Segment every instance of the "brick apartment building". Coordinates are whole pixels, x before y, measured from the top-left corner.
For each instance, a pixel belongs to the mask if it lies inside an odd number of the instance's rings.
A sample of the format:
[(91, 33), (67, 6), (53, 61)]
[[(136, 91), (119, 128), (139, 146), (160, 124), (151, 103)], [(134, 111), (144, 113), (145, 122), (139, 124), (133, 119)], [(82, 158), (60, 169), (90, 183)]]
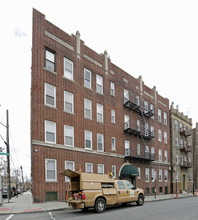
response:
[(170, 193), (170, 140), (169, 117), (169, 100), (159, 95), (155, 87), (151, 89), (144, 84), (141, 76), (136, 79), (112, 63), (106, 51), (102, 54), (97, 53), (86, 46), (80, 38), (79, 32), (74, 35), (69, 35), (45, 19), (44, 15), (33, 8), (33, 31), (32, 64), (31, 107), (31, 168), (33, 200), (39, 202), (50, 200), (63, 200), (68, 186), (68, 179), (58, 173), (66, 168), (78, 171), (94, 173), (108, 173), (112, 171), (115, 177), (129, 179), (139, 187), (143, 188), (148, 195), (154, 193), (156, 188), (156, 193)]
[(170, 107), (170, 117), (171, 149), (171, 175), (171, 189), (172, 193), (176, 193), (178, 189), (180, 191), (192, 192), (193, 190), (193, 149), (192, 126), (192, 119), (180, 112), (178, 108), (174, 108), (174, 104), (172, 103)]
[(194, 127), (192, 134), (193, 132), (193, 138), (192, 143), (193, 141), (193, 163), (194, 173), (193, 171), (194, 175), (193, 173), (194, 183), (194, 190), (197, 190), (198, 188), (198, 123), (196, 123), (195, 129)]

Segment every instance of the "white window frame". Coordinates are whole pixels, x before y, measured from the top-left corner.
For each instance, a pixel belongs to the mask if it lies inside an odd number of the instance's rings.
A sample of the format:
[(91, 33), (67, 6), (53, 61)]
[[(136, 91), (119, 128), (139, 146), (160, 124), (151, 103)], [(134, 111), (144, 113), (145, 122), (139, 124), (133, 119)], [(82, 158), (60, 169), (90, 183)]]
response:
[[(50, 143), (51, 143), (55, 144), (56, 142), (56, 124), (55, 122), (45, 120), (45, 142)], [(53, 133), (54, 130), (54, 138), (55, 140), (53, 141), (51, 141), (47, 140), (47, 132)], [(53, 126), (53, 131), (49, 131), (50, 129), (47, 130), (47, 126)]]
[[(72, 169), (69, 170), (75, 171), (75, 163), (76, 162), (72, 161), (65, 160), (65, 169), (68, 169), (67, 166), (68, 163), (72, 164)], [(65, 182), (70, 182), (70, 178), (66, 176), (65, 177)]]
[[(97, 122), (103, 123), (104, 119), (103, 121), (103, 105), (99, 104), (98, 102), (97, 104)], [(102, 116), (102, 120), (100, 122), (99, 118), (99, 114), (100, 115)]]
[[(85, 68), (84, 68), (84, 87), (91, 89), (92, 87), (91, 83), (91, 71)], [(90, 80), (89, 78), (88, 80), (86, 77), (86, 74), (85, 73), (88, 73), (89, 75)], [(85, 82), (89, 82), (87, 83), (89, 85), (85, 85), (87, 84)]]
[[(45, 159), (45, 181), (48, 182), (57, 182), (57, 160), (56, 159), (46, 158)], [(54, 161), (55, 162), (55, 166), (54, 170), (55, 174), (55, 178), (53, 179), (49, 179), (47, 173), (48, 169), (47, 168), (47, 162), (50, 161)]]
[(158, 109), (158, 121), (161, 122), (162, 122), (161, 109)]
[[(46, 83), (45, 84), (45, 99), (44, 97), (45, 103), (43, 103), (47, 106), (56, 108), (56, 87), (50, 84)], [(54, 100), (54, 105), (47, 103), (47, 95), (53, 98)], [(53, 91), (53, 96), (52, 96), (48, 94), (47, 93), (47, 88), (54, 90)]]
[[(93, 173), (93, 163), (85, 163), (85, 171), (86, 173)], [(91, 171), (89, 172), (88, 171), (88, 164), (90, 167)]]
[(145, 168), (145, 182), (149, 182), (149, 168)]
[(163, 177), (162, 176), (162, 169), (159, 169), (159, 182), (162, 182)]
[[(98, 166), (98, 171), (97, 169), (98, 173), (99, 174), (104, 174), (104, 164), (98, 164), (97, 168)], [(101, 167), (102, 171), (102, 173), (99, 172)]]
[(178, 137), (175, 137), (175, 146), (178, 146), (179, 145), (178, 141)]
[(138, 179), (141, 179), (141, 168), (140, 167), (136, 168), (138, 169)]
[[(64, 126), (64, 144), (65, 146), (74, 147), (74, 127), (73, 126), (65, 125)], [(72, 139), (72, 144), (70, 145), (66, 144), (66, 132), (69, 132), (67, 131), (71, 132), (71, 136), (67, 136), (67, 137), (71, 137)]]
[(125, 129), (129, 128), (130, 120), (129, 116), (128, 115), (124, 115), (124, 129)]
[(129, 100), (129, 91), (125, 89), (124, 90), (124, 103)]
[[(130, 156), (130, 141), (126, 140), (125, 141), (125, 156)], [(126, 152), (127, 152), (127, 153), (126, 154)]]
[(156, 177), (156, 173), (155, 169), (152, 169), (152, 179), (151, 177), (153, 183), (154, 182), (155, 182)]
[(167, 162), (168, 162), (168, 153), (166, 149), (164, 152), (164, 161)]
[(178, 131), (178, 122), (175, 118), (175, 130)]
[[(90, 100), (85, 98), (84, 101), (84, 117), (88, 119), (92, 119), (92, 101)], [(86, 115), (86, 111), (89, 111), (90, 113), (90, 117), (89, 117)], [(86, 106), (89, 106), (89, 108), (86, 108)]]
[(115, 119), (115, 110), (111, 109), (111, 123), (115, 123), (116, 122)]
[(159, 156), (159, 161), (162, 161), (162, 150), (160, 149), (158, 150)]
[[(85, 130), (85, 149), (88, 150), (92, 150), (92, 135), (92, 131)], [(91, 141), (91, 148), (87, 148), (86, 144), (86, 140), (87, 140)], [(89, 140), (87, 136), (90, 135), (91, 139), (90, 137), (90, 140)]]
[(114, 151), (116, 151), (116, 139), (117, 138), (113, 137), (111, 139), (111, 149)]
[(162, 130), (160, 129), (158, 129), (158, 141), (161, 142), (162, 142)]
[[(56, 57), (55, 52), (47, 48), (45, 48), (45, 68), (50, 71), (55, 72), (56, 70)], [(52, 64), (53, 64), (53, 71), (52, 69), (47, 67), (46, 62), (47, 61)], [(54, 55), (53, 56), (53, 58), (48, 56), (50, 56), (49, 54)], [(50, 53), (48, 54), (46, 53)]]
[[(73, 74), (74, 76), (73, 71), (73, 61), (70, 60), (65, 57), (64, 58), (64, 77), (72, 81), (73, 81), (73, 77), (74, 79)], [(72, 68), (71, 72), (67, 71), (65, 68), (65, 64), (66, 62), (70, 64)]]
[(114, 165), (112, 165), (112, 174), (115, 179), (116, 177), (116, 166)]
[[(104, 152), (104, 135), (99, 133), (97, 133), (97, 151), (102, 152)], [(99, 136), (103, 137), (102, 138), (102, 143), (99, 143), (98, 140)], [(102, 150), (100, 150), (98, 144), (102, 144)]]
[(168, 180), (168, 170), (164, 170), (164, 179), (166, 183)]
[(164, 112), (164, 124), (167, 125), (168, 123), (167, 118), (167, 114), (168, 113)]
[(176, 154), (176, 165), (180, 164), (179, 163), (178, 158), (178, 154)]
[(167, 138), (167, 133), (168, 132), (164, 131), (164, 143), (167, 144), (168, 143)]
[[(64, 91), (64, 111), (68, 113), (72, 113), (73, 115), (74, 111), (74, 97), (73, 93), (66, 91)], [(66, 110), (66, 105), (65, 104), (67, 100), (67, 103), (71, 104), (71, 111), (67, 109)], [(68, 100), (68, 98), (70, 99), (72, 100)]]
[(96, 92), (100, 94), (103, 94), (103, 77), (101, 76), (96, 74)]
[(110, 94), (114, 96), (115, 96), (115, 84), (112, 82), (110, 82)]
[(137, 155), (141, 155), (141, 148), (139, 143), (137, 143)]

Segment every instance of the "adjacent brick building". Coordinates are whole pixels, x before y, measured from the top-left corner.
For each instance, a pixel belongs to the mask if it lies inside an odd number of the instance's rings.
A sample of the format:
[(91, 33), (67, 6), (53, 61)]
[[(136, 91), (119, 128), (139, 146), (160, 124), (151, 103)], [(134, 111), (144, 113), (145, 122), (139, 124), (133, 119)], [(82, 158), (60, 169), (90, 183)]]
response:
[(80, 38), (79, 32), (74, 35), (69, 35), (45, 19), (44, 15), (33, 8), (33, 31), (32, 64), (31, 107), (31, 131), (32, 191), (34, 201), (63, 200), (68, 186), (68, 179), (58, 173), (66, 168), (78, 171), (98, 173), (108, 173), (112, 171), (115, 178), (126, 178), (145, 190), (146, 194), (156, 193), (170, 193), (170, 140), (169, 117), (169, 100), (159, 95), (155, 87), (151, 89), (144, 84), (141, 76), (136, 79), (112, 63), (106, 51), (102, 54), (97, 53), (86, 46)]
[(171, 143), (171, 165), (172, 171), (171, 180), (172, 184), (171, 189), (172, 193), (176, 193), (177, 190), (181, 191), (192, 192), (193, 190), (193, 151), (192, 128), (192, 119), (185, 115), (179, 111), (178, 106), (175, 110), (173, 103), (172, 102), (170, 109), (170, 121)]
[(194, 178), (194, 190), (197, 190), (198, 188), (198, 123), (196, 123), (196, 127), (193, 130), (193, 156), (194, 156), (193, 160), (194, 176), (193, 174)]

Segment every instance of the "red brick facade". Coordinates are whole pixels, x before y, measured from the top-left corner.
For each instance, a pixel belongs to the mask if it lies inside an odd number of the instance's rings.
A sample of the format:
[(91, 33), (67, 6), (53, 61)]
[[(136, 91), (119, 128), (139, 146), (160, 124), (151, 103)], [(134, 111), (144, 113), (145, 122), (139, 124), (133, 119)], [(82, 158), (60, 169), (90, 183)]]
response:
[[(135, 167), (141, 169), (141, 177), (136, 179), (136, 185), (142, 188), (151, 194), (155, 186), (158, 195), (160, 189), (162, 194), (170, 192), (170, 175), (169, 171), (170, 159), (169, 104), (169, 100), (160, 96), (155, 88), (151, 89), (146, 86), (140, 76), (137, 80), (122, 70), (111, 62), (106, 53), (102, 54), (98, 54), (86, 46), (82, 40), (78, 41), (77, 36), (71, 36), (61, 30), (46, 20), (44, 15), (33, 9), (33, 36), (32, 59), (32, 76), (31, 99), (31, 134), (32, 182), (33, 184), (32, 189), (34, 201), (43, 201), (50, 200), (49, 193), (56, 192), (56, 198), (60, 201), (65, 199), (65, 192), (67, 188), (67, 184), (64, 177), (59, 174), (65, 167), (65, 161), (73, 161), (75, 164), (75, 170), (85, 171), (85, 163), (93, 163), (93, 173), (98, 173), (97, 168), (98, 164), (104, 164), (104, 174), (112, 171), (112, 165), (116, 165), (116, 177), (119, 178), (121, 168), (124, 164), (129, 162)], [(124, 115), (128, 115), (131, 124), (136, 124), (139, 119), (141, 125), (147, 123), (149, 127), (154, 126), (155, 138), (143, 138), (145, 147), (147, 145), (151, 154), (151, 147), (154, 147), (155, 160), (147, 160), (143, 159), (137, 155), (137, 145), (141, 138), (124, 130)], [(139, 114), (135, 111), (130, 109), (124, 105), (124, 89), (129, 91), (130, 97), (138, 96), (140, 100), (148, 101), (149, 107), (151, 103), (154, 107), (155, 117), (143, 117), (145, 121), (143, 123)], [(56, 160), (56, 170), (57, 178), (53, 181), (46, 181), (46, 158)], [(45, 104), (45, 84), (47, 83), (55, 88), (55, 106), (51, 107)], [(46, 141), (45, 121), (55, 122), (55, 143), (50, 143)], [(65, 125), (73, 127), (74, 135), (74, 147), (65, 146), (64, 129)], [(46, 48), (55, 54), (55, 71), (49, 71), (45, 64), (45, 54)], [(64, 91), (70, 92), (73, 96), (73, 113), (64, 112)], [(73, 81), (64, 77), (64, 57), (73, 62)], [(84, 117), (84, 99), (91, 100), (92, 106), (92, 118), (88, 119)], [(92, 132), (92, 150), (85, 150), (85, 130)], [(84, 68), (88, 69), (91, 73), (91, 89), (84, 87)], [(103, 82), (103, 94), (96, 93), (96, 75), (102, 76)], [(97, 134), (103, 134), (104, 151), (101, 152), (97, 150)], [(103, 106), (103, 122), (97, 122), (97, 103)], [(125, 140), (130, 141), (130, 153), (129, 157), (125, 157)], [(111, 112), (112, 108), (115, 112), (115, 123), (111, 123)], [(110, 94), (111, 81), (115, 86), (115, 95)], [(147, 183), (145, 180), (145, 169), (149, 168), (149, 179)], [(152, 179), (152, 169), (156, 170), (156, 183)], [(115, 137), (116, 143), (115, 150), (112, 150), (112, 137)], [(158, 131), (160, 128), (162, 135), (162, 141), (158, 141)], [(161, 122), (158, 121), (158, 109), (161, 109)], [(162, 180), (159, 182), (159, 169), (162, 169)], [(158, 149), (162, 149), (162, 161), (159, 157)], [(167, 132), (167, 141), (164, 140), (164, 132)], [(164, 124), (164, 112), (168, 115)], [(145, 152), (145, 148), (141, 146), (141, 154)], [(167, 160), (164, 159), (164, 155), (167, 150)], [(165, 172), (167, 172), (167, 180), (165, 180)]]

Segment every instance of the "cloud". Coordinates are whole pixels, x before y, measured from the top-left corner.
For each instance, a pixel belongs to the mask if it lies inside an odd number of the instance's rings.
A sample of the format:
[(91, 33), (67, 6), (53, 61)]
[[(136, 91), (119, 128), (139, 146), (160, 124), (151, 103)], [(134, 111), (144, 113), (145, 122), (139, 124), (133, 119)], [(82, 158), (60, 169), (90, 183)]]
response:
[(14, 32), (14, 36), (17, 37), (25, 37), (28, 35), (26, 33), (19, 28), (16, 28)]

